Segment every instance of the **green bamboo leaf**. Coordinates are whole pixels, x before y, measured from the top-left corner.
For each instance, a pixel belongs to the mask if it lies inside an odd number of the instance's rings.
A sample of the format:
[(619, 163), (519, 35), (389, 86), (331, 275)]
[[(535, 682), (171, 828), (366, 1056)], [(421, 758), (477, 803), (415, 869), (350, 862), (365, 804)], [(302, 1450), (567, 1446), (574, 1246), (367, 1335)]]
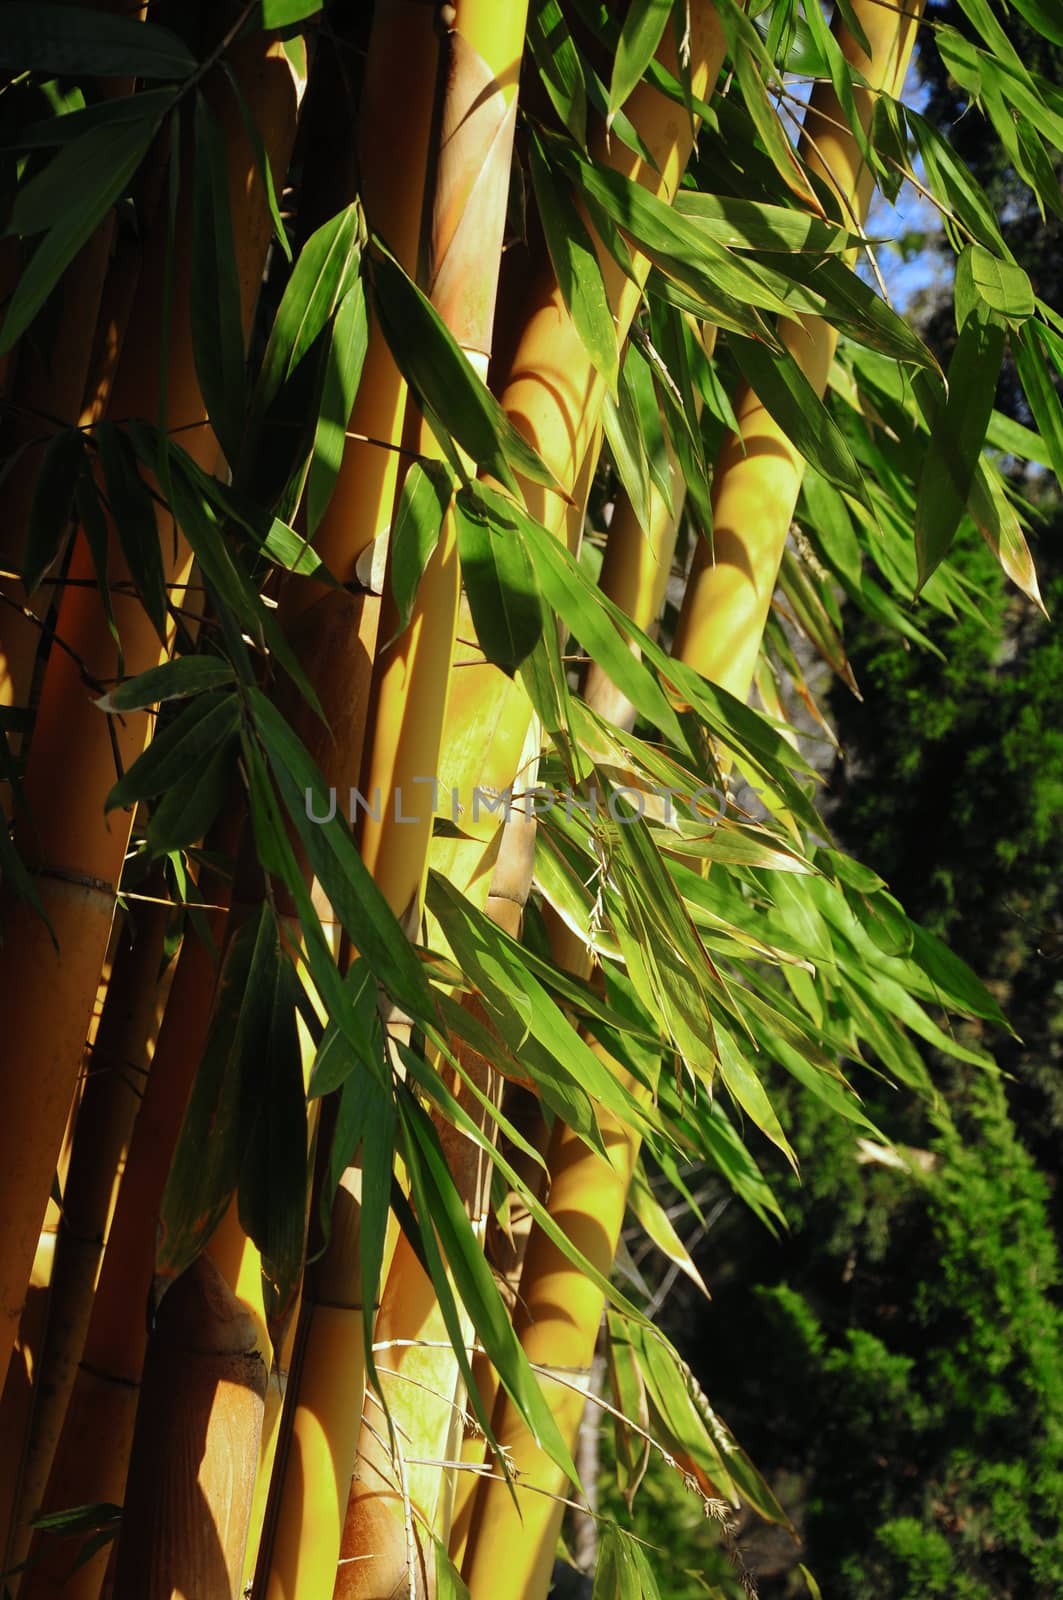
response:
[(478, 640), (487, 659), (510, 677), (532, 651), (543, 630), (543, 614), (532, 568), (523, 544), (507, 536), (507, 528), (499, 528), (482, 502), (461, 491), (455, 502), (455, 520), (462, 577)]
[(708, 1300), (711, 1296), (702, 1276), (667, 1213), (656, 1198), (640, 1163), (633, 1176), (628, 1196), (628, 1205), (644, 1231), (665, 1257), (682, 1271)]
[(411, 616), (416, 592), (427, 563), (438, 544), (453, 491), (452, 475), (444, 464), (426, 460), (414, 462), (406, 473), (393, 526), (390, 533), (388, 555), (392, 589), (399, 621), (395, 636), (405, 630)]
[(344, 821), (334, 811), (319, 772), (300, 740), (270, 701), (256, 688), (247, 691), (255, 726), (266, 750), (275, 781), (313, 869), (332, 906), (355, 945), (386, 989), (414, 1017), (429, 1020), (433, 1013), (432, 999), (421, 965), (384, 898), (366, 868)]
[(774, 342), (774, 337), (760, 310), (786, 315), (786, 302), (769, 286), (755, 264), (720, 245), (685, 216), (623, 174), (582, 161), (572, 149), (549, 142), (558, 164), (571, 173), (584, 191), (667, 277), (674, 278), (681, 288), (694, 295), (707, 316), (754, 337)]
[(712, 194), (690, 189), (679, 189), (673, 204), (677, 212), (692, 219), (720, 245), (729, 248), (781, 253), (804, 251), (816, 256), (829, 253), (843, 253), (857, 244), (859, 236), (838, 225), (798, 209), (733, 196)]
[(197, 1257), (225, 1213), (238, 1182), (251, 1129), (248, 1098), (264, 1060), (268, 1057), (277, 975), (282, 958), (277, 928), (270, 907), (264, 903), (257, 914), (244, 922), (230, 942), (219, 982), (207, 1045), (197, 1073), (161, 1202), (157, 1270), (164, 1277), (176, 1277)]
[(610, 79), (608, 100), (609, 106), (608, 123), (641, 80), (656, 52), (673, 9), (672, 0), (634, 0), (624, 15)]
[[(647, 450), (647, 441), (635, 407), (631, 385), (626, 381), (620, 385), (616, 402), (609, 394), (603, 396), (602, 424), (611, 457), (621, 484), (630, 501), (640, 526), (645, 530), (650, 527), (650, 463)], [(624, 367), (625, 380), (631, 358), (630, 353)]]
[(586, 148), (587, 94), (583, 62), (574, 45), (558, 0), (542, 0), (530, 9), (528, 20), (528, 43), (546, 91), (563, 124), (581, 148)]
[[(417, 1102), (403, 1093), (398, 1100), (400, 1119), (407, 1135), (406, 1148), (420, 1157), (411, 1164), (411, 1180), (422, 1225), (422, 1238), (435, 1230), (456, 1286), (485, 1351), (501, 1381), (538, 1444), (576, 1485), (578, 1476), (569, 1451), (518, 1340), (488, 1264), (451, 1177), (434, 1125)], [(468, 1367), (460, 1321), (447, 1328), (463, 1366)]]
[(167, 700), (186, 697), (220, 687), (234, 681), (234, 673), (230, 663), (215, 655), (180, 656), (126, 681), (95, 701), (96, 705), (105, 712), (123, 712), (139, 710)]
[(447, 447), (450, 435), (479, 468), (518, 492), (514, 471), (563, 495), (565, 491), (479, 378), (433, 306), (379, 241), (371, 275), (375, 307), (386, 339), (399, 368), (426, 407), (438, 438)]
[(129, 805), (164, 792), (184, 777), (189, 767), (203, 760), (234, 735), (241, 722), (240, 702), (234, 694), (211, 693), (198, 697), (168, 726), (159, 733), (110, 791), (104, 804), (107, 811)]
[(362, 221), (359, 206), (351, 204), (315, 231), (303, 245), (277, 310), (252, 397), (252, 417), (260, 422), (285, 384), (318, 339), (358, 280), (361, 265)]
[(307, 531), (312, 539), (330, 500), (340, 469), (346, 444), (346, 435), (360, 381), (368, 344), (368, 323), (363, 284), (359, 278), (348, 291), (335, 313), (323, 378), (320, 407), (306, 489)]
[(957, 327), (961, 328), (972, 310), (979, 304), (1009, 320), (1021, 322), (1032, 316), (1035, 308), (1033, 289), (1028, 276), (1015, 262), (1001, 259), (975, 242), (967, 247), (957, 260), (954, 283)]
[(257, 170), (269, 208), (274, 231), (274, 236), (288, 262), (292, 261), (291, 247), (280, 211), (271, 165), (261, 133), (237, 78), (228, 62), (222, 60), (221, 65), (237, 103), (249, 143), (254, 153)]
[[(539, 138), (533, 133), (530, 148), (530, 171), (544, 233), (558, 283), (574, 324), (594, 364), (615, 394), (618, 375), (617, 337), (599, 261), (590, 235), (563, 179), (556, 181)], [(666, 0), (665, 10), (670, 8), (671, 0)]]
[(146, 833), (146, 842), (150, 854), (161, 855), (192, 846), (202, 840), (226, 803), (235, 769), (236, 738), (234, 734), (201, 761), (190, 765), (184, 774), (165, 793), (153, 811)]
[(1037, 323), (1031, 323), (1028, 327), (1012, 332), (1011, 349), (1027, 401), (1047, 449), (1048, 461), (1063, 488), (1063, 407), (1058, 393), (1046, 366), (1042, 352), (1036, 347), (1041, 337), (1042, 327)]
[(861, 471), (846, 439), (794, 358), (787, 350), (777, 354), (752, 341), (734, 338), (730, 345), (743, 376), (795, 447), (827, 480), (865, 505), (869, 505), (867, 489)]
[[(8, 352), (35, 317), (73, 259), (125, 191), (146, 154), (164, 114), (154, 102), (140, 120), (99, 127), (63, 148), (47, 167), (19, 191), (12, 212), (10, 230), (14, 233), (48, 231), (22, 272), (9, 302), (0, 337), (0, 355)], [(75, 16), (96, 21), (93, 14), (76, 9)]]
[(74, 512), (76, 490), (85, 464), (84, 437), (78, 429), (63, 429), (52, 437), (41, 462), (34, 490), (21, 566), (22, 581), (28, 595), (33, 593), (66, 544)]
[(612, 608), (586, 574), (558, 541), (519, 508), (479, 484), (474, 491), (499, 527), (510, 525), (526, 544), (538, 585), (547, 604), (558, 613), (595, 661), (599, 662), (621, 690), (645, 717), (670, 735), (681, 747), (686, 743), (675, 712), (652, 674), (633, 655), (621, 630), (627, 625), (622, 613)]
[(161, 639), (166, 640), (169, 618), (168, 596), (155, 503), (139, 472), (135, 453), (127, 436), (109, 421), (96, 424), (93, 434), (103, 472), (104, 484), (114, 529), (127, 566), (145, 609)]
[(1063, 18), (1051, 0), (1012, 0), (1016, 10), (1037, 30), (1056, 45), (1063, 46)]
[(66, 144), (98, 128), (116, 124), (126, 125), (139, 123), (146, 117), (156, 115), (161, 119), (176, 103), (180, 92), (174, 88), (165, 88), (131, 94), (77, 108), (14, 130), (19, 150), (56, 147)]
[(261, 26), (266, 29), (278, 29), (288, 27), (317, 14), (322, 8), (322, 0), (261, 0)]
[(246, 1063), (245, 1070), (253, 1066), (253, 1076), (245, 1085), (245, 1141), (238, 1179), (239, 1222), (261, 1253), (266, 1316), (275, 1354), (292, 1312), (301, 1280), (304, 1254), (308, 1179), (306, 1102), (304, 1097), (300, 1045), (296, 1019), (302, 993), (295, 969), (277, 946), (264, 1057)]
[(1046, 609), (1040, 592), (1036, 568), (1019, 519), (1009, 500), (1000, 474), (983, 459), (977, 463), (968, 505), (969, 512), (1006, 575), (1047, 615)]
[(17, 0), (5, 7), (3, 32), (0, 36), (0, 69), (4, 74), (43, 72), (64, 77), (93, 76), (128, 76), (159, 79), (184, 79), (194, 71), (198, 63), (180, 38), (166, 28), (112, 12), (91, 12), (80, 6), (44, 3), (40, 0)]
[(224, 143), (221, 130), (201, 93), (196, 99), (195, 124), (194, 218), (192, 244), (191, 311), (192, 342), (197, 376), (214, 431), (231, 466), (237, 462), (245, 419), (245, 361), (239, 281), (232, 230)]
[(915, 521), (915, 542), (918, 566), (917, 588), (921, 588), (948, 552), (970, 495), (995, 396), (1005, 342), (1005, 325), (994, 313), (972, 312), (963, 323), (948, 370), (948, 397), (944, 404), (937, 403), (928, 447), (919, 477)]

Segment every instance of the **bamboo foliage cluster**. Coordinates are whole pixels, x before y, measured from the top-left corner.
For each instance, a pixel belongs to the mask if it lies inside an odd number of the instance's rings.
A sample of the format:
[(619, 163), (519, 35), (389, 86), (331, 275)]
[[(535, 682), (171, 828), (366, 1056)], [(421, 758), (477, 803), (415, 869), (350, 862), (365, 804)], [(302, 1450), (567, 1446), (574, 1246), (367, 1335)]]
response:
[[(661, 1450), (709, 1505), (787, 1518), (632, 1288), (611, 1275), (625, 1212), (696, 1278), (658, 1197), (702, 1164), (773, 1228), (772, 1159), (795, 1161), (772, 1092), (786, 1074), (865, 1134), (859, 1075), (882, 1070), (911, 1094), (933, 1093), (919, 1043), (988, 1068), (977, 1031), (1004, 1019), (968, 969), (906, 915), (879, 877), (832, 847), (778, 685), (811, 703), (796, 638), (848, 683), (841, 600), (924, 643), (912, 604), (979, 613), (960, 551), (976, 528), (1030, 602), (1039, 602), (1020, 470), (1063, 474), (1063, 324), (1010, 254), (999, 217), (946, 143), (902, 98), (912, 48), (938, 49), (1044, 207), (1058, 211), (1063, 97), (1020, 61), (990, 0), (961, 0), (964, 34), (909, 5), (717, 0), (455, 0), (118, 7), (9, 2), (3, 9), (3, 529), (0, 535), (0, 1000), (4, 1055), (0, 1131), (4, 1583), (20, 1596), (393, 1600), (399, 1594), (546, 1600), (566, 1503), (582, 1501), (573, 1455), (596, 1343), (606, 1349), (621, 1487), (634, 1496), (650, 1449)], [(911, 183), (930, 199), (955, 250), (956, 345), (946, 370), (882, 293), (870, 204)], [(658, 1594), (653, 1555), (616, 1531), (601, 1541), (595, 1595)], [(993, 409), (1006, 350), (1026, 390), (1032, 428)], [(1057, 37), (1040, 0), (1014, 0), (1024, 19)]]

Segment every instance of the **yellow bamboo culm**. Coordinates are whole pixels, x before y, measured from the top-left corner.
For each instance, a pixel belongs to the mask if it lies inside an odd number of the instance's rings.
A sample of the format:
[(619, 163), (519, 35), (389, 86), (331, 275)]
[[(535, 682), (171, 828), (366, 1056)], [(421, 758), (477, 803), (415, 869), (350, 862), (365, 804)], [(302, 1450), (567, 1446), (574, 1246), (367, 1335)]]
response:
[[(0, 1191), (6, 1223), (0, 1248), (0, 1370), (5, 1372), (108, 938), (131, 818), (104, 817), (104, 799), (114, 779), (114, 759), (107, 719), (92, 705), (74, 660), (63, 651), (54, 651), (45, 674), (24, 787), (31, 820), (21, 841), (60, 947), (58, 954), (38, 914), (4, 892), (2, 902), (5, 948), (0, 995), (6, 1030), (8, 1088), (0, 1136)], [(229, 90), (219, 103), (229, 150), (232, 211), (246, 322), (250, 319), (272, 227), (261, 184), (254, 178), (255, 158)], [(111, 405), (116, 416), (155, 416), (158, 402), (157, 373), (144, 352), (156, 350), (164, 270), (165, 230), (157, 229), (156, 255), (145, 268)], [(294, 129), (295, 82), (283, 48), (262, 35), (240, 44), (233, 56), (249, 102), (256, 105), (271, 156), (286, 166)], [(168, 414), (171, 425), (200, 424), (186, 436), (188, 450), (210, 469), (217, 457), (196, 382), (187, 318), (190, 266), (188, 228), (181, 228), (173, 267), (174, 307)], [(72, 558), (72, 577), (89, 580), (65, 590), (58, 630), (96, 678), (104, 682), (116, 676), (116, 646), (93, 578), (92, 561), (80, 539)], [(139, 603), (112, 587), (127, 575), (116, 554), (111, 572), (113, 604), (130, 674), (157, 664), (161, 653), (158, 637)], [(146, 743), (149, 718), (138, 712), (114, 729), (124, 763), (129, 765)], [(161, 526), (167, 579), (181, 586), (187, 574), (188, 549)], [(73, 770), (79, 776), (76, 795), (66, 778)]]
[(254, 1322), (215, 1266), (204, 1256), (182, 1274), (164, 1296), (146, 1367), (115, 1569), (113, 1600), (173, 1600), (177, 1596), (208, 1600), (234, 1600), (241, 1575), (267, 1377)]
[(27, 1553), (31, 1535), (29, 1523), (43, 1502), (48, 1478), (84, 1344), (101, 1260), (125, 1156), (155, 1042), (172, 970), (160, 980), (167, 907), (150, 906), (131, 933), (128, 921), (119, 945), (98, 1030), (90, 1048), (84, 1088), (79, 1105), (69, 1172), (63, 1188), (64, 1209), (57, 1239), (46, 1329), (39, 1360), (32, 1421), (8, 1546), (8, 1566), (18, 1565)]
[[(743, 700), (748, 694), (783, 551), (800, 488), (805, 461), (750, 388), (743, 385), (734, 406), (740, 431), (725, 438), (713, 480), (713, 544), (699, 541), (673, 647), (676, 656)], [(809, 101), (799, 151), (808, 165), (838, 196), (844, 224), (863, 228), (875, 183), (830, 83), (820, 82)], [(864, 76), (867, 85), (853, 90), (862, 126), (869, 128), (877, 93), (901, 94), (924, 2), (916, 0), (904, 12), (871, 0), (854, 0), (854, 8), (873, 51), (870, 59), (837, 19), (834, 30), (847, 61)], [(780, 337), (819, 397), (825, 393), (838, 335), (822, 318), (804, 317), (780, 323)]]
[[(4, 1005), (11, 989), (9, 1048), (12, 1064), (30, 1057), (43, 1068), (25, 1081), (13, 1070), (10, 1081), (33, 1108), (7, 1107), (25, 1125), (17, 1165), (6, 1160), (0, 1185), (10, 1184), (14, 1195), (1, 1261), (0, 1294), (16, 1301), (21, 1218), (31, 1212), (33, 1182), (43, 1182), (54, 1099), (81, 1055), (88, 976), (94, 985), (114, 903), (114, 888), (128, 839), (128, 819), (103, 816), (103, 801), (115, 773), (108, 727), (62, 651), (50, 657), (26, 783), (33, 774), (32, 812), (41, 843), (31, 858), (42, 870), (41, 889), (61, 943), (58, 959), (43, 932), (32, 926), (4, 962)], [(143, 1321), (130, 1315), (125, 1234), (147, 1239), (149, 1286), (157, 1199), (168, 1160), (154, 1173), (146, 1147), (141, 1179), (155, 1202), (137, 1216), (133, 1185), (119, 1231), (117, 1214), (103, 1273), (110, 1287), (94, 1309), (88, 1344), (105, 1356), (98, 1368), (80, 1370), (45, 1498), (49, 1509), (122, 1497), (135, 1402), (144, 1344)], [(245, 331), (249, 327), (271, 234), (269, 210), (239, 109), (228, 87), (217, 100), (228, 152), (230, 199)], [(231, 61), (275, 172), (287, 170), (302, 85), (281, 43), (257, 34), (235, 46)], [(157, 370), (144, 353), (156, 350), (166, 251), (165, 227), (150, 234), (111, 403), (115, 416), (154, 416), (158, 405)], [(185, 437), (186, 449), (209, 471), (219, 461), (196, 381), (189, 324), (190, 218), (182, 208), (175, 237), (167, 414), (172, 424), (196, 421)], [(70, 1600), (96, 1600), (106, 1555), (70, 1572), (78, 1542), (52, 1538), (41, 1550), (22, 1585), (23, 1598), (62, 1594)], [(67, 591), (59, 626), (103, 681), (115, 674), (114, 644), (92, 582)], [(160, 659), (160, 643), (137, 604), (114, 594), (128, 673), (143, 670)], [(117, 733), (127, 765), (147, 738), (148, 718), (135, 713)], [(184, 582), (188, 552), (166, 524), (162, 543), (174, 582)], [(70, 803), (61, 775), (73, 766), (79, 773), (77, 804)], [(91, 579), (88, 558), (76, 549), (74, 572)], [(176, 1094), (178, 1124), (187, 1086)], [(181, 987), (195, 1004), (196, 984)], [(143, 1106), (133, 1139), (139, 1140)], [(16, 907), (10, 922), (24, 920)], [(102, 1477), (106, 1491), (93, 1492)]]

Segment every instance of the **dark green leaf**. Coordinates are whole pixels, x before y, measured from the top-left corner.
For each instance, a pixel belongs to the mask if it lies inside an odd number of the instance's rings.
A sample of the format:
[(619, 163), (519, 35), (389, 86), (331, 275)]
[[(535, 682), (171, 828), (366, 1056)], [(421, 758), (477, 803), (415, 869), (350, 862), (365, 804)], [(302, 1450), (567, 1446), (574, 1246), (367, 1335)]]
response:
[(95, 427), (94, 436), (103, 470), (105, 488), (115, 532), (131, 577), (136, 586), (145, 609), (162, 640), (166, 640), (169, 617), (166, 583), (155, 503), (138, 470), (136, 458), (127, 438), (110, 422), (101, 422)]
[[(8, 305), (0, 337), (0, 355), (8, 352), (35, 317), (72, 260), (125, 191), (146, 154), (162, 116), (155, 106), (140, 121), (99, 127), (64, 148), (43, 171), (20, 191), (12, 214), (11, 231), (23, 232), (19, 219), (21, 206), (29, 233), (49, 229), (22, 272)], [(86, 20), (97, 21), (96, 13), (78, 10), (74, 14)]]
[[(967, 503), (992, 410), (1005, 342), (1005, 325), (994, 314), (984, 315), (972, 312), (962, 326), (948, 370), (948, 398), (944, 404), (937, 403), (930, 440), (919, 478), (915, 522), (918, 584), (920, 588), (946, 555)], [(929, 393), (929, 379), (923, 389)]]
[(353, 203), (316, 230), (303, 246), (285, 290), (270, 333), (252, 400), (252, 415), (258, 419), (264, 417), (286, 381), (311, 349), (355, 284), (360, 270), (362, 231), (361, 210)]
[(341, 466), (346, 445), (346, 436), (368, 346), (368, 324), (363, 283), (359, 279), (348, 291), (335, 314), (323, 378), (319, 413), (306, 489), (307, 534), (312, 538), (329, 503)]
[(184, 774), (165, 793), (153, 811), (146, 833), (148, 850), (156, 856), (192, 846), (204, 838), (228, 798), (234, 769), (235, 734), (198, 763), (190, 764)]
[(208, 694), (196, 698), (177, 719), (156, 736), (107, 796), (105, 809), (109, 811), (162, 793), (183, 778), (190, 766), (202, 761), (233, 736), (241, 722), (240, 702), (234, 694)]
[(228, 662), (216, 656), (201, 655), (179, 657), (128, 680), (96, 701), (97, 706), (107, 712), (122, 712), (138, 710), (167, 700), (189, 696), (234, 682), (233, 669)]
[(4, 24), (0, 39), (0, 70), (6, 74), (44, 72), (61, 76), (126, 76), (161, 79), (183, 79), (193, 72), (198, 64), (181, 39), (164, 27), (111, 12), (78, 6), (44, 3), (40, 0), (18, 0), (4, 7)]
[(560, 493), (565, 491), (482, 382), (430, 302), (378, 241), (378, 255), (373, 260), (372, 279), (375, 308), (394, 360), (433, 418), (433, 428), (442, 442), (447, 442), (447, 430), (481, 470), (495, 477), (517, 492), (513, 470)]
[(499, 529), (483, 504), (462, 491), (455, 502), (457, 541), (463, 581), (479, 643), (487, 659), (511, 677), (535, 646), (543, 628), (542, 609), (531, 565), (522, 542)]
[(239, 281), (231, 222), (225, 147), (221, 131), (202, 94), (196, 101), (195, 136), (194, 221), (192, 247), (191, 302), (192, 341), (197, 375), (213, 429), (231, 466), (236, 464), (244, 425), (245, 405), (244, 351)]
[(27, 593), (32, 594), (65, 545), (74, 511), (75, 495), (84, 463), (84, 437), (78, 429), (64, 429), (53, 436), (41, 461), (30, 512), (22, 564), (22, 581)]
[(162, 1275), (174, 1278), (195, 1259), (224, 1215), (238, 1182), (250, 1131), (249, 1094), (268, 1052), (278, 969), (282, 959), (278, 931), (268, 904), (263, 904), (257, 915), (248, 919), (231, 940), (221, 975), (206, 1050), (197, 1072), (162, 1199), (157, 1264)]
[(245, 1084), (247, 1133), (238, 1180), (239, 1222), (261, 1253), (267, 1319), (276, 1353), (280, 1334), (292, 1313), (303, 1266), (308, 1179), (306, 1106), (296, 1017), (301, 995), (300, 983), (290, 962), (278, 949), (274, 970), (270, 1012), (263, 1057), (253, 1063), (253, 1078)]
[(574, 45), (558, 0), (542, 0), (531, 8), (528, 17), (528, 42), (547, 93), (563, 124), (581, 148), (586, 146), (587, 97), (583, 63)]
[(453, 490), (449, 469), (444, 464), (427, 461), (413, 462), (406, 473), (390, 538), (388, 557), (392, 589), (399, 621), (397, 633), (405, 629), (411, 616), (417, 588), (426, 566), (438, 543)]

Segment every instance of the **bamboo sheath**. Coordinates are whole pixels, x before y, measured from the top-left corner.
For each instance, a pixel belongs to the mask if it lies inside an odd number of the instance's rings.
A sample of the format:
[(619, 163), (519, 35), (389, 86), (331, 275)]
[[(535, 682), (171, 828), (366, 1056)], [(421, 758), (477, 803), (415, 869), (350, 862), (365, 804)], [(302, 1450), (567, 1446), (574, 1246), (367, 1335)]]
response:
[[(713, 484), (713, 543), (699, 542), (681, 611), (673, 652), (708, 678), (744, 699), (748, 694), (784, 546), (800, 489), (805, 461), (748, 386), (742, 386), (734, 407), (740, 431), (724, 440)], [(809, 101), (799, 148), (804, 161), (836, 193), (844, 224), (863, 228), (875, 184), (831, 85), (820, 81)], [(860, 122), (868, 130), (877, 94), (900, 95), (915, 40), (924, 0), (903, 11), (870, 0), (854, 5), (873, 51), (870, 59), (843, 26), (834, 29), (847, 61), (864, 76), (867, 88), (853, 86)], [(824, 395), (837, 341), (836, 331), (819, 318), (804, 317), (779, 323), (782, 340), (819, 396)]]
[[(24, 788), (32, 823), (22, 830), (20, 844), (36, 872), (38, 891), (56, 933), (59, 953), (37, 913), (5, 892), (2, 908), (7, 953), (0, 979), (0, 1004), (6, 1019), (10, 1090), (0, 1133), (0, 1193), (7, 1222), (0, 1250), (0, 1312), (6, 1325), (0, 1371), (6, 1365), (78, 1063), (115, 904), (115, 888), (129, 834), (129, 819), (103, 816), (103, 803), (114, 776), (111, 728), (89, 700), (79, 670), (65, 651), (53, 651), (45, 675)], [(255, 165), (238, 110), (228, 90), (218, 103), (229, 155), (231, 205), (247, 325), (271, 231), (268, 210), (254, 174)], [(154, 416), (158, 399), (155, 366), (143, 354), (156, 347), (166, 244), (161, 228), (153, 235), (110, 408), (115, 416)], [(214, 466), (216, 447), (204, 421), (188, 336), (189, 228), (180, 227), (173, 265), (174, 292), (167, 414), (170, 425), (200, 424), (187, 435), (188, 449), (203, 465)], [(281, 47), (255, 36), (233, 55), (248, 99), (254, 105), (279, 166), (287, 163), (296, 99), (291, 70)], [(98, 594), (92, 583), (65, 590), (58, 629), (96, 680), (115, 678), (116, 650)], [(160, 660), (160, 642), (139, 603), (114, 592), (113, 602), (129, 672), (143, 671)], [(148, 717), (137, 713), (113, 729), (124, 764), (136, 758), (148, 735)], [(170, 580), (180, 584), (187, 570), (186, 547), (162, 523), (159, 533)], [(93, 567), (81, 539), (72, 557), (72, 576), (91, 579)], [(114, 555), (112, 583), (128, 576)]]
[[(551, 1212), (565, 1227), (601, 1269), (608, 1272), (619, 1234), (627, 1186), (637, 1157), (638, 1141), (631, 1131), (599, 1112), (599, 1122), (612, 1159), (605, 1163), (565, 1129), (559, 1129), (549, 1151)], [(603, 1299), (540, 1232), (534, 1228), (520, 1284), (529, 1324), (522, 1340), (531, 1360), (541, 1360), (577, 1383), (590, 1371)], [(731, 615), (718, 591), (710, 614), (706, 600), (701, 626), (713, 628), (712, 642), (702, 645), (704, 652), (715, 649), (710, 672), (701, 653), (691, 663), (743, 696), (747, 692), (779, 559), (797, 494), (800, 476), (772, 525), (772, 541), (764, 542), (755, 507), (747, 508), (743, 531), (758, 553), (767, 548), (768, 578), (762, 612), (741, 611), (735, 628), (723, 635), (719, 624)], [(473, 1600), (487, 1600), (503, 1567), (507, 1543), (517, 1536), (515, 1515), (497, 1483), (484, 1482), (477, 1496), (464, 1572)], [(898, 92), (914, 40), (915, 24), (865, 0), (855, 8), (870, 36), (876, 59), (854, 57), (874, 88), (882, 84)], [(537, 1600), (546, 1594), (563, 1509), (555, 1502), (522, 1492), (524, 1539), (533, 1529), (534, 1553), (522, 1593), (523, 1600)], [(526, 1486), (558, 1494), (563, 1484), (508, 1408), (501, 1407), (499, 1442), (510, 1446)], [(862, 225), (870, 198), (871, 175), (857, 172), (855, 141), (832, 127), (832, 147), (819, 137), (815, 142), (833, 172), (848, 171), (853, 178), (848, 192), (856, 196), (856, 220)], [(563, 1388), (555, 1410), (567, 1439), (574, 1442), (584, 1402), (571, 1388)], [(813, 97), (810, 116), (842, 120), (832, 94), (819, 85)], [(756, 460), (728, 454), (726, 447), (717, 471), (715, 506), (724, 501), (735, 460)], [(825, 333), (826, 355), (820, 354), (823, 393), (835, 340)], [(694, 652), (687, 636), (676, 639), (676, 654), (688, 662)], [(853, 42), (839, 29), (846, 55), (853, 61)], [(747, 543), (747, 572), (758, 573)], [(818, 369), (803, 361), (806, 372), (814, 382)], [(608, 1232), (604, 1240), (596, 1228), (604, 1218)], [(815, 328), (801, 331), (811, 345)], [(863, 109), (869, 120), (870, 106), (866, 96)], [(721, 525), (716, 521), (717, 553)], [(646, 588), (652, 604), (652, 581)]]

